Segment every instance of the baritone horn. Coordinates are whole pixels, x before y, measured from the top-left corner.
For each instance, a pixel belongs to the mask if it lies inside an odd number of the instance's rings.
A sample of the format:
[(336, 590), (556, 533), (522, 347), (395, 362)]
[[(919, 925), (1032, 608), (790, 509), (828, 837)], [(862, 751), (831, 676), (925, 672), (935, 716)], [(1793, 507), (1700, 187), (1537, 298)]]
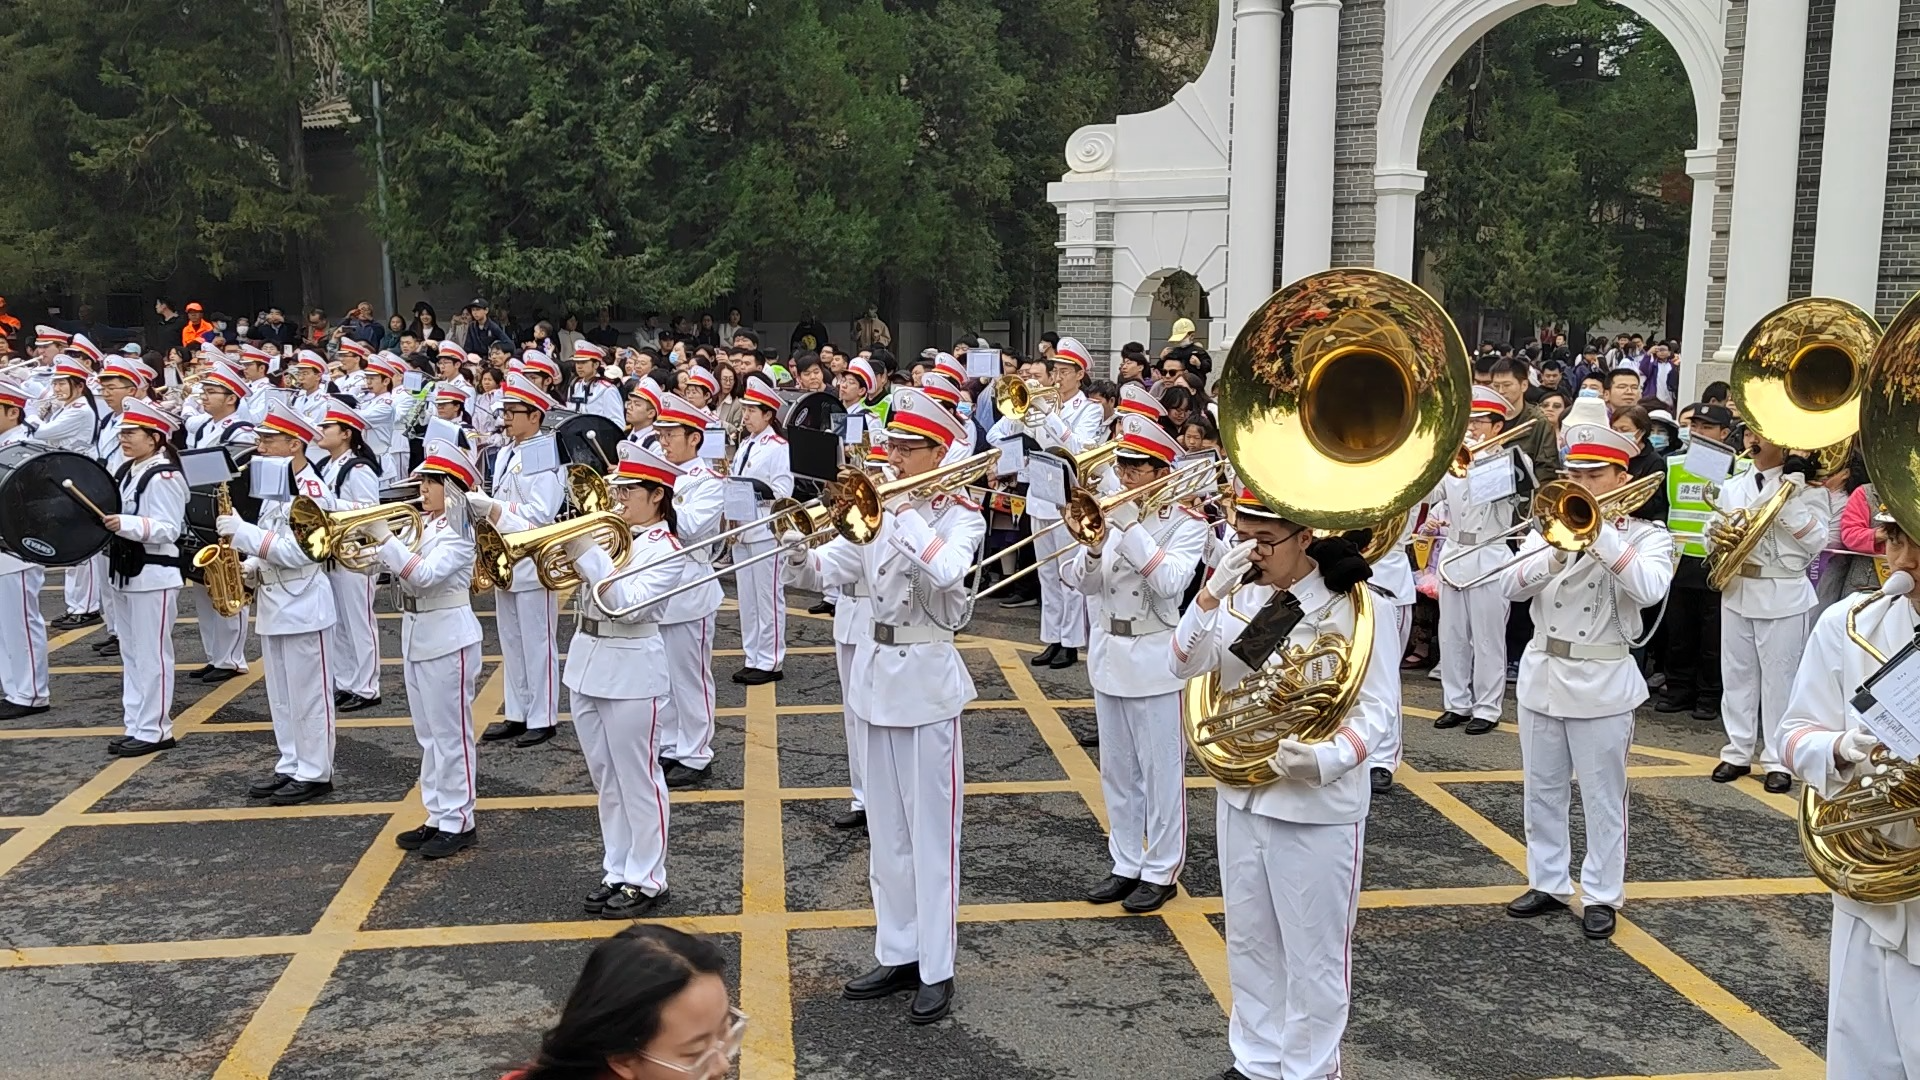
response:
[(407, 503), (383, 503), (364, 508), (330, 511), (322, 509), (316, 500), (304, 495), (295, 498), (289, 510), (289, 524), (297, 541), (314, 562), (333, 561), (343, 568), (365, 573), (377, 566), (377, 552), (382, 542), (370, 527), (378, 522), (386, 524), (389, 533), (412, 551), (418, 552), (424, 534), (421, 513)]
[(621, 515), (608, 511), (600, 511), (525, 530), (503, 534), (490, 522), (477, 518), (473, 523), (477, 569), (499, 589), (511, 589), (515, 564), (524, 559), (532, 561), (542, 587), (550, 591), (559, 591), (579, 585), (580, 577), (566, 546), (576, 538), (589, 537), (617, 564), (629, 557), (632, 545), (631, 529)]
[[(1409, 282), (1375, 270), (1352, 268), (1321, 272), (1279, 290), (1251, 316), (1224, 364), (1218, 387), (1224, 450), (1238, 477), (1278, 514), (1298, 524), (1335, 533), (1365, 528), (1397, 538), (1407, 510), (1433, 489), (1464, 440), (1471, 395), (1471, 368), (1464, 343), (1452, 321), (1431, 297)], [(1306, 646), (1283, 646), (1236, 686), (1223, 686), (1216, 671), (1186, 683), (1182, 720), (1187, 740), (1205, 771), (1231, 786), (1258, 786), (1277, 779), (1269, 761), (1282, 738), (1316, 742), (1332, 737), (1356, 699), (1372, 658), (1374, 614), (1369, 590), (1363, 582), (1347, 592), (1354, 625), (1352, 638), (1326, 632)]]

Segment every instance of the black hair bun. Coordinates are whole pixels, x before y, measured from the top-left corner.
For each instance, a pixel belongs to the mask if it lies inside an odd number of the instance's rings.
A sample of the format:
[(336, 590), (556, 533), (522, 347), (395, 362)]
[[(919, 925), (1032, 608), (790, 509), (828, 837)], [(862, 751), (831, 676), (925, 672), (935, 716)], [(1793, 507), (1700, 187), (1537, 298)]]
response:
[(1373, 577), (1373, 568), (1362, 556), (1359, 548), (1354, 541), (1343, 535), (1318, 539), (1308, 546), (1307, 553), (1318, 564), (1321, 574), (1329, 589), (1338, 592), (1344, 592)]
[(1817, 472), (1817, 465), (1811, 457), (1800, 454), (1788, 454), (1785, 459), (1782, 470), (1784, 475), (1799, 473), (1808, 483), (1813, 480)]

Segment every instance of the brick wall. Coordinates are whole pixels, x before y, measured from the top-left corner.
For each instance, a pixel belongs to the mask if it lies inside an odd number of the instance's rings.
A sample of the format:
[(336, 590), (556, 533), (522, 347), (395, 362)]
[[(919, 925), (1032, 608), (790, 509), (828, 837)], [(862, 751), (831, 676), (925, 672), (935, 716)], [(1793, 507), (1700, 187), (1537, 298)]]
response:
[(1883, 323), (1891, 319), (1911, 296), (1920, 291), (1920, 0), (1901, 0), (1889, 144), (1888, 173), (1876, 314)]
[(1387, 0), (1346, 0), (1341, 13), (1341, 37), (1335, 146), (1334, 208), (1332, 266), (1372, 266), (1374, 261), (1376, 132), (1377, 116), (1381, 103), (1387, 12)]
[[(1111, 291), (1114, 255), (1111, 248), (1096, 249), (1092, 263), (1070, 263), (1063, 253), (1059, 266), (1059, 289), (1057, 301), (1057, 329), (1060, 334), (1077, 338), (1099, 358), (1111, 351)], [(1096, 238), (1110, 241), (1113, 237), (1113, 214), (1097, 214), (1095, 221)]]
[(1810, 0), (1799, 153), (1797, 169), (1794, 229), (1789, 268), (1789, 299), (1810, 295), (1813, 275), (1814, 248), (1832, 42), (1834, 7), (1836, 0)]
[(1732, 185), (1736, 153), (1737, 124), (1748, 0), (1731, 0), (1727, 13), (1726, 59), (1723, 75), (1723, 98), (1719, 123), (1720, 144), (1713, 204), (1705, 335), (1703, 361), (1719, 348), (1724, 330), (1724, 311)]

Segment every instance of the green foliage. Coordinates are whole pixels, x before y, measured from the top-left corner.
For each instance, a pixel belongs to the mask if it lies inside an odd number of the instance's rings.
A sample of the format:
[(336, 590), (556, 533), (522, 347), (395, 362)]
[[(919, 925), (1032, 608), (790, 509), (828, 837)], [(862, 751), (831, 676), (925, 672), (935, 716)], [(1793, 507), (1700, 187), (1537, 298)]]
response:
[(1664, 198), (1695, 132), (1692, 97), (1684, 68), (1671, 48), (1645, 20), (1615, 5), (1584, 0), (1576, 6), (1535, 8), (1498, 26), (1466, 54), (1445, 79), (1427, 118), (1420, 165), (1430, 176), (1420, 203), (1420, 238), (1451, 298), (1504, 309), (1521, 325), (1555, 317), (1585, 323), (1612, 316), (1653, 317), (1684, 280), (1691, 200)]
[(0, 152), (0, 281), (62, 284), (76, 291), (147, 283), (187, 270), (222, 276), (283, 262), (290, 239), (317, 230), (324, 202), (297, 190), (283, 157), (295, 90), (272, 72), (270, 44), (265, 60), (243, 62), (262, 53), (263, 0), (197, 0), (189, 6), (77, 3), (72, 0), (9, 0), (0, 45), (0, 114), (9, 135)]

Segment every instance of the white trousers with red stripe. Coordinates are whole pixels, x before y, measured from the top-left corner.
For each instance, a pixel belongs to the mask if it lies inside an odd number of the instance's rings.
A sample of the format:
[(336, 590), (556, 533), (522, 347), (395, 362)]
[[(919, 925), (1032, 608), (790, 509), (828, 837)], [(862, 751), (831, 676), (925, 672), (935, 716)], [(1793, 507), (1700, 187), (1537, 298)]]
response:
[(123, 668), (123, 722), (126, 735), (143, 741), (155, 742), (173, 736), (170, 714), (175, 684), (175, 657), (172, 634), (175, 617), (177, 588), (168, 588), (150, 591), (128, 592), (113, 589), (106, 605), (117, 610), (120, 620), (120, 657)]
[(557, 638), (558, 593), (544, 589), (515, 592), (496, 589), (495, 594), (496, 617), (507, 679), (502, 712), (507, 720), (523, 722), (530, 729), (550, 728), (556, 723), (560, 679)]
[(1632, 713), (1595, 718), (1561, 719), (1518, 708), (1524, 772), (1524, 810), (1529, 887), (1570, 902), (1575, 892), (1570, 872), (1569, 818), (1572, 780), (1579, 779), (1587, 851), (1581, 868), (1581, 886), (1586, 901), (1618, 909), (1623, 902), (1627, 846), (1627, 758), (1633, 735)]
[(1462, 716), (1497, 721), (1502, 717), (1506, 667), (1506, 629), (1511, 606), (1497, 580), (1468, 589), (1458, 589), (1442, 582), (1438, 591), (1442, 708)]
[(102, 586), (106, 578), (104, 551), (80, 563), (66, 568), (64, 574), (63, 594), (68, 614), (82, 614), (102, 611)]
[(715, 692), (712, 667), (713, 640), (717, 622), (717, 612), (699, 620), (660, 625), (672, 690), (671, 696), (660, 698), (661, 723), (660, 754), (694, 769), (706, 768), (712, 762), (715, 727)]
[(875, 955), (880, 964), (894, 966), (918, 962), (921, 982), (931, 984), (953, 977), (956, 949), (960, 838), (963, 795), (961, 722), (957, 718), (916, 727), (890, 727), (866, 723), (866, 806), (870, 847), (870, 881), (877, 923)]
[[(1403, 746), (1403, 731), (1404, 717), (1398, 714), (1393, 717), (1388, 736), (1373, 748), (1367, 763), (1370, 768), (1384, 768), (1391, 772), (1396, 771), (1401, 761)], [(1406, 654), (1413, 622), (1414, 605), (1393, 605), (1392, 609), (1397, 621), (1399, 653), (1390, 661), (1397, 665)], [(1380, 658), (1375, 657), (1372, 662), (1380, 662)]]
[[(1042, 564), (1035, 572), (1040, 584), (1041, 608), (1040, 642), (1079, 649), (1087, 647), (1089, 639), (1087, 596), (1076, 587), (1069, 587), (1061, 576), (1061, 569), (1069, 555), (1052, 557), (1076, 544), (1064, 527), (1035, 537), (1033, 555)], [(1055, 523), (1052, 519), (1031, 519), (1031, 528), (1037, 535)]]
[(271, 717), (280, 756), (275, 771), (302, 781), (331, 781), (335, 742), (335, 710), (326, 630), (281, 635), (261, 635), (261, 661), (264, 666)]
[(380, 655), (374, 601), (377, 584), (375, 576), (336, 568), (326, 573), (335, 599), (336, 622), (328, 631), (333, 663), (334, 689), (347, 691), (363, 698), (380, 697), (379, 661)]
[(1750, 619), (1721, 607), (1722, 721), (1730, 742), (1720, 751), (1721, 760), (1738, 765), (1761, 765), (1766, 772), (1785, 771), (1780, 759), (1780, 727), (1813, 620), (1811, 612), (1774, 619)]
[(472, 703), (477, 693), (482, 667), (480, 643), (474, 643), (447, 655), (424, 661), (406, 660), (402, 669), (416, 738), (422, 750), (420, 777), (422, 800), (431, 827), (448, 832), (464, 832), (474, 828), (475, 788), (475, 736)]
[(1341, 1076), (1340, 1044), (1347, 1024), (1350, 999), (1351, 944), (1360, 885), (1365, 824), (1300, 824), (1263, 816), (1217, 801), (1216, 822), (1225, 913), (1228, 971), (1233, 998), (1228, 1037), (1238, 1071), (1255, 1080), (1316, 1080)]
[(669, 794), (658, 759), (665, 698), (614, 699), (571, 693), (572, 718), (595, 790), (604, 849), (603, 881), (608, 884), (629, 884), (651, 897), (667, 889), (666, 864)]
[(203, 585), (189, 583), (183, 586), (183, 592), (192, 598), (198, 622), (197, 626), (207, 663), (217, 667), (243, 672), (248, 670), (244, 647), (251, 608), (244, 606), (231, 618), (221, 616), (213, 608), (210, 596)]
[(835, 642), (836, 659), (842, 694), (843, 729), (847, 747), (851, 794), (851, 809), (857, 811), (865, 809), (867, 725), (850, 704), (851, 695), (846, 692), (855, 654), (858, 648), (856, 644)]
[[(1920, 966), (1901, 952), (1876, 943), (1872, 929), (1854, 913), (1836, 908), (1833, 913), (1830, 961), (1829, 1020), (1827, 1046), (1828, 1076), (1835, 1078), (1883, 1078), (1909, 1080), (1920, 1076), (1920, 1025), (1913, 1021), (1920, 1013)], [(1909, 942), (1906, 953), (1915, 952)]]
[[(781, 559), (773, 558), (742, 569), (735, 573), (745, 667), (767, 671), (780, 670), (784, 660), (787, 615), (784, 596), (784, 585), (780, 571)], [(739, 542), (734, 551), (735, 562), (740, 563), (771, 550), (776, 546), (775, 540)]]
[(1100, 745), (1100, 776), (1110, 826), (1109, 845), (1114, 875), (1165, 885), (1177, 882), (1186, 857), (1187, 826), (1184, 769), (1186, 747), (1179, 692), (1145, 697), (1119, 697), (1095, 691), (1094, 698)]
[(42, 706), (50, 703), (47, 629), (38, 596), (44, 583), (45, 568), (34, 564), (26, 564), (21, 571), (0, 575), (0, 694), (9, 702), (20, 705)]

